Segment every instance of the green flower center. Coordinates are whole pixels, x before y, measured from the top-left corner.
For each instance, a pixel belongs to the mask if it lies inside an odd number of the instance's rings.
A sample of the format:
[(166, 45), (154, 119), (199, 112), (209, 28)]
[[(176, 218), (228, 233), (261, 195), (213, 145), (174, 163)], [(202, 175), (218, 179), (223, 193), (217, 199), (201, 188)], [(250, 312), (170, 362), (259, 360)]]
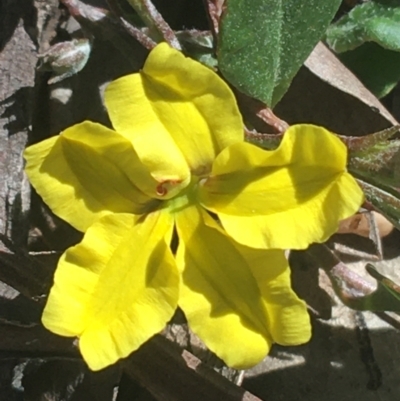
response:
[(196, 176), (192, 176), (189, 184), (178, 193), (178, 194), (166, 201), (166, 206), (170, 209), (171, 213), (175, 213), (180, 211), (194, 204), (198, 203), (198, 196), (197, 192), (201, 178)]

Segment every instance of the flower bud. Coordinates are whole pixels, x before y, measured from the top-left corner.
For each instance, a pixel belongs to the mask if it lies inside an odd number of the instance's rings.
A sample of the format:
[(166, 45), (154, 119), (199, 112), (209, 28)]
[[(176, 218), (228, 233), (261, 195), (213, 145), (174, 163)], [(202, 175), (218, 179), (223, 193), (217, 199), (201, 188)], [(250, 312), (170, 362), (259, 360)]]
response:
[(57, 83), (77, 73), (83, 69), (87, 62), (91, 51), (91, 44), (89, 40), (85, 38), (83, 39), (74, 39), (70, 41), (62, 42), (58, 43), (51, 47), (44, 53), (39, 55), (42, 62), (38, 69), (45, 71), (53, 71), (52, 77), (48, 81), (49, 84)]

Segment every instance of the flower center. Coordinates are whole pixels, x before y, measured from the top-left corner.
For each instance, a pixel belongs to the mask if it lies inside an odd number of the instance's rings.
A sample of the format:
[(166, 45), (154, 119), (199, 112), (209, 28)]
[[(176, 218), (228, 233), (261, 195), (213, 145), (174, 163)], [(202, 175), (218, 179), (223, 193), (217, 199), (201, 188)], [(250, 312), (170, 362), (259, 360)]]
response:
[(190, 183), (175, 196), (168, 200), (168, 206), (172, 212), (177, 212), (182, 209), (194, 204), (198, 202), (197, 197), (197, 189), (200, 181), (199, 177), (193, 176), (192, 175)]
[(173, 198), (177, 196), (189, 185), (190, 181), (190, 175), (187, 179), (175, 178), (167, 178), (159, 179), (155, 189), (154, 197), (161, 200), (167, 200)]
[(163, 197), (167, 196), (169, 192), (173, 191), (178, 185), (182, 183), (182, 180), (166, 180), (162, 182), (156, 187), (156, 194), (161, 197)]

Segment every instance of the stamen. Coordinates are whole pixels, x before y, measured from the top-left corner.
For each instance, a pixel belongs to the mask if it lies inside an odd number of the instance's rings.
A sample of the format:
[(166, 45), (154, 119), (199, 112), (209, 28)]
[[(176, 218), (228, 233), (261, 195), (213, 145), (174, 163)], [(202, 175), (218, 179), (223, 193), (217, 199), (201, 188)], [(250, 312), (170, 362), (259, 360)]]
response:
[(163, 197), (167, 195), (168, 193), (168, 188), (164, 187), (167, 186), (174, 186), (179, 184), (182, 183), (182, 180), (174, 180), (170, 179), (172, 180), (166, 180), (160, 183), (159, 184), (156, 188), (156, 194), (161, 197)]

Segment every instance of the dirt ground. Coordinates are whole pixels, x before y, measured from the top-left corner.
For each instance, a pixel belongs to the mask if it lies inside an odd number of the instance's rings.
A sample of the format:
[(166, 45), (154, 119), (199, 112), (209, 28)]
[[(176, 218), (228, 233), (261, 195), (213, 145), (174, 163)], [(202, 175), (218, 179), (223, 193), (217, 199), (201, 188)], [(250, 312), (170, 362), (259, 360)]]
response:
[[(305, 401), (351, 401), (355, 400), (374, 401), (398, 401), (400, 390), (400, 370), (398, 362), (400, 358), (400, 317), (394, 313), (378, 313), (354, 311), (343, 305), (333, 293), (329, 280), (324, 272), (320, 270), (319, 281), (324, 290), (334, 296), (330, 308), (331, 317), (326, 320), (313, 318), (313, 337), (309, 344), (296, 347), (285, 347), (275, 346), (272, 352), (262, 363), (246, 373), (244, 385), (250, 391), (264, 400)], [(396, 231), (383, 240), (384, 257), (382, 261), (375, 261), (373, 255), (375, 251), (372, 242), (366, 239), (352, 235), (336, 236), (342, 244), (336, 242), (335, 247), (341, 250), (341, 258), (350, 268), (373, 283), (373, 278), (369, 277), (364, 267), (367, 262), (373, 263), (380, 272), (400, 284), (400, 233)], [(362, 252), (362, 257), (358, 256)]]

